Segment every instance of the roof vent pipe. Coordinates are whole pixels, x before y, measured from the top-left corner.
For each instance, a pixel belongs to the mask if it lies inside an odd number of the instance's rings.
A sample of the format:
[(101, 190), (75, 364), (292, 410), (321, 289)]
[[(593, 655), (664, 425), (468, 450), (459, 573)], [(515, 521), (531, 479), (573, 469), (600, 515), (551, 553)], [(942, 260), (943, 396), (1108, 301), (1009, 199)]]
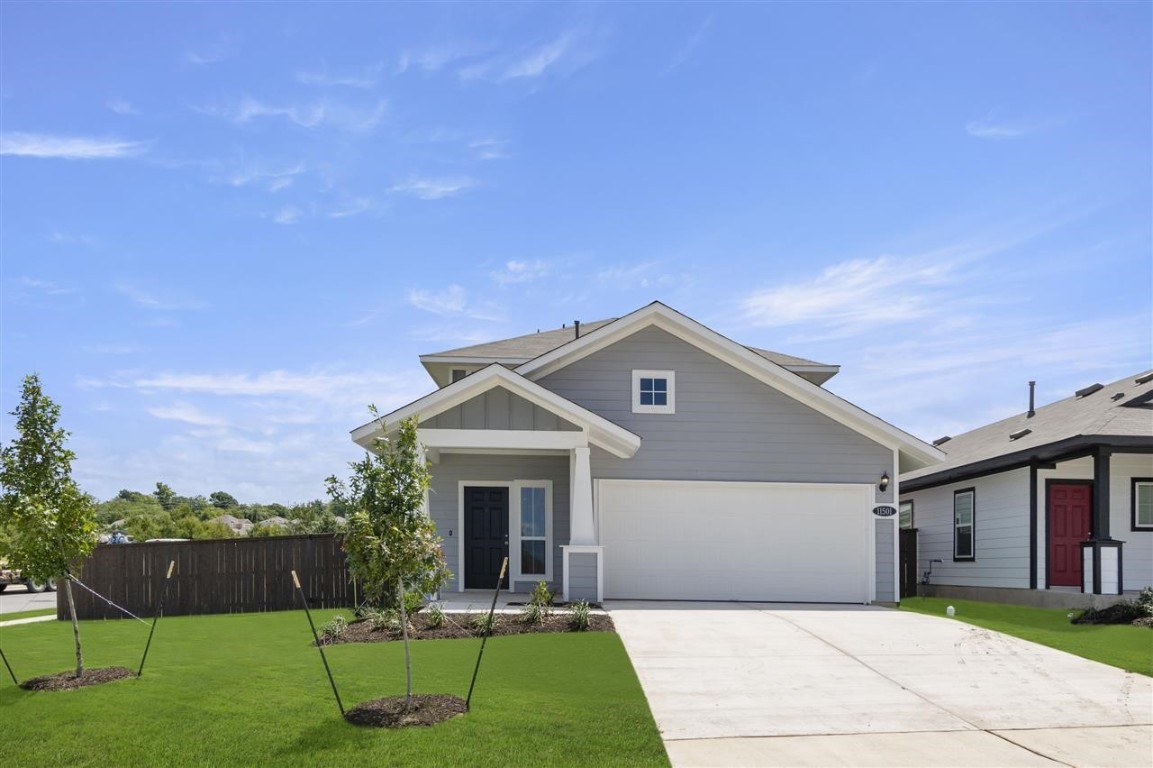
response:
[(581, 320), (575, 320), (574, 323), (575, 334), (575, 338), (580, 338), (580, 330)]
[(1035, 416), (1035, 386), (1036, 382), (1031, 380), (1029, 383), (1029, 407), (1026, 416), (1027, 418), (1031, 418)]

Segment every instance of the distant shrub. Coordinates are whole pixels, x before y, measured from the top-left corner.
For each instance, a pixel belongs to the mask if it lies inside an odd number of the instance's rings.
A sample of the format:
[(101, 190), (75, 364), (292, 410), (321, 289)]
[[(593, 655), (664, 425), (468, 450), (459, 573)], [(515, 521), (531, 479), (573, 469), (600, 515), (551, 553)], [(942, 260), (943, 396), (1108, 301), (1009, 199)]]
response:
[(496, 618), (494, 614), (485, 611), (484, 613), (474, 614), (469, 617), (469, 623), (473, 632), (478, 636), (491, 634), (496, 624)]
[(1099, 609), (1088, 609), (1075, 616), (1071, 621), (1075, 624), (1130, 624), (1147, 616), (1145, 610), (1136, 601), (1124, 600), (1113, 605)]
[(432, 629), (440, 628), (445, 623), (445, 614), (443, 609), (439, 603), (430, 603), (424, 610), (426, 626)]
[(552, 606), (554, 597), (553, 593), (549, 589), (548, 585), (546, 581), (540, 580), (534, 587), (530, 599), (530, 604), (536, 605), (545, 608)]
[(540, 605), (534, 602), (530, 602), (521, 609), (520, 618), (523, 623), (531, 625), (539, 625), (543, 623), (547, 615), (548, 608)]

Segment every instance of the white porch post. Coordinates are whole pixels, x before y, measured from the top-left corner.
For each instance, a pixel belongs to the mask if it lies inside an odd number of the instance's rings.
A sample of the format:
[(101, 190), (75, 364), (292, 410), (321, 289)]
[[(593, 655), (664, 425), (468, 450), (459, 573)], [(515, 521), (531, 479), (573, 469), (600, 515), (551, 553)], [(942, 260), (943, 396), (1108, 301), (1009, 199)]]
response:
[(590, 454), (590, 448), (586, 445), (574, 447), (570, 455), (570, 481), (571, 485), (570, 500), (570, 543), (578, 545), (596, 545), (596, 541), (593, 514)]

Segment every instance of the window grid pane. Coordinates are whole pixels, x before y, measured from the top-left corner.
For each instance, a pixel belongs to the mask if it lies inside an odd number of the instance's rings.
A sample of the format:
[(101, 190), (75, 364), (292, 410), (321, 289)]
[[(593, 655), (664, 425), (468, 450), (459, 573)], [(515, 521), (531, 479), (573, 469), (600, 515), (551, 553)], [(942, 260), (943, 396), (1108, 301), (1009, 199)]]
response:
[(1153, 483), (1137, 483), (1136, 488), (1137, 499), (1136, 502), (1136, 523), (1140, 526), (1153, 526)]

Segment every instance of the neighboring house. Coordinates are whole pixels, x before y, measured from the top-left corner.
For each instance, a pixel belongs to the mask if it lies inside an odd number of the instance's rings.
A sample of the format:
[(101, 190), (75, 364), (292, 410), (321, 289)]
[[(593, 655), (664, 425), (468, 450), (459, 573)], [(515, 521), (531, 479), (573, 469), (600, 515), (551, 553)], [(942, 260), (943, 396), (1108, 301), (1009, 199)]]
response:
[[(820, 387), (838, 368), (742, 346), (658, 302), (622, 317), (424, 356), (421, 360), (440, 389), (383, 417), (389, 432), (403, 419), (417, 414), (433, 477), (427, 507), (441, 534), (452, 579), (445, 592), (494, 588), (505, 554), (511, 559), (506, 588), (523, 593), (543, 579), (569, 599), (631, 598), (869, 603), (897, 600), (897, 531), (895, 503), (898, 473), (939, 463), (944, 454)], [(354, 441), (369, 449), (382, 430), (375, 421), (352, 431)]]
[[(917, 529), (918, 557), (923, 572), (931, 569), (930, 584), (943, 585), (945, 594), (1060, 605), (1063, 593), (1117, 594), (1153, 585), (1153, 373), (1144, 373), (1106, 385), (1093, 384), (1058, 402), (1034, 410), (1031, 393), (1029, 411), (967, 433), (934, 441), (947, 455), (945, 463), (908, 472), (901, 476), (901, 512), (908, 525)], [(1029, 590), (1032, 594), (1012, 594), (1007, 590)]]

